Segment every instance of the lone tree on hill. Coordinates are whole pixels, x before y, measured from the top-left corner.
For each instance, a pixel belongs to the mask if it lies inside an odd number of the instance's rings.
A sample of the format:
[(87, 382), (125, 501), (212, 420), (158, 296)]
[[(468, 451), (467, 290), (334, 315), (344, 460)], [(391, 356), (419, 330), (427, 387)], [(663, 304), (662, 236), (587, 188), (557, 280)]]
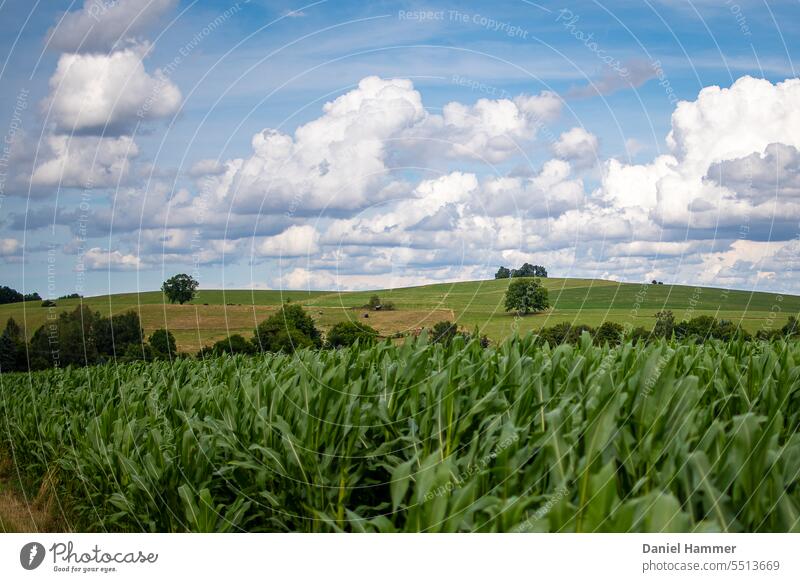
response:
[(195, 297), (199, 284), (192, 276), (185, 274), (177, 274), (164, 282), (161, 289), (171, 303), (177, 302), (182, 305), (186, 302), (191, 301)]
[(549, 302), (547, 289), (543, 287), (539, 279), (519, 278), (514, 280), (510, 283), (505, 295), (505, 311), (515, 311), (521, 315), (543, 311), (549, 307)]

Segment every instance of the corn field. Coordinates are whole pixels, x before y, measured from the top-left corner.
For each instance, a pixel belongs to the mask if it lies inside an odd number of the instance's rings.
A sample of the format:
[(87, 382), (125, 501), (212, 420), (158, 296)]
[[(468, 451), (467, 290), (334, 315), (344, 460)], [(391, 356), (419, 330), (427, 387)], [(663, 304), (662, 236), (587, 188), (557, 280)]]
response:
[(295, 354), (126, 364), (2, 376), (0, 447), (15, 463), (30, 487), (37, 487), (44, 475), (54, 474), (59, 504), (69, 528), (82, 531), (461, 532), (800, 531), (800, 343), (710, 342), (701, 345), (665, 342), (612, 348), (593, 346), (587, 335), (576, 346), (542, 347), (532, 337), (516, 338), (489, 350), (457, 337), (450, 346), (428, 343), (424, 336), (401, 345), (382, 344), (359, 350), (302, 351)]

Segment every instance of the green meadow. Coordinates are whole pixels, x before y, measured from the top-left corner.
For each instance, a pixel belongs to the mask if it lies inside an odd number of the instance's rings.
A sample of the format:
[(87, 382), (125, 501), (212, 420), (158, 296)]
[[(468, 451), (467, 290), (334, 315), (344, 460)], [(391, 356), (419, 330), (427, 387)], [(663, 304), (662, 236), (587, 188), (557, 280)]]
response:
[[(701, 287), (624, 283), (595, 279), (548, 278), (542, 280), (549, 292), (551, 307), (547, 312), (520, 318), (503, 310), (503, 298), (510, 279), (447, 283), (389, 290), (354, 292), (255, 290), (201, 290), (190, 305), (167, 304), (161, 292), (131, 293), (84, 298), (83, 303), (105, 315), (119, 313), (132, 309), (138, 310), (146, 333), (166, 326), (174, 333), (180, 350), (194, 351), (234, 332), (249, 337), (254, 327), (285, 301), (297, 302), (305, 306), (323, 332), (341, 320), (362, 318), (367, 311), (359, 309), (375, 294), (395, 305), (396, 311), (370, 314), (368, 323), (384, 334), (408, 333), (447, 318), (470, 330), (477, 327), (494, 341), (501, 341), (517, 330), (522, 333), (563, 322), (580, 323), (596, 326), (608, 320), (627, 326), (653, 328), (655, 312), (671, 309), (678, 320), (707, 315), (739, 323), (750, 332), (783, 326), (789, 315), (800, 313), (800, 296)], [(48, 308), (40, 307), (40, 301), (0, 305), (0, 322), (12, 317), (30, 334), (47, 320)], [(74, 309), (81, 300), (59, 300), (51, 314)]]

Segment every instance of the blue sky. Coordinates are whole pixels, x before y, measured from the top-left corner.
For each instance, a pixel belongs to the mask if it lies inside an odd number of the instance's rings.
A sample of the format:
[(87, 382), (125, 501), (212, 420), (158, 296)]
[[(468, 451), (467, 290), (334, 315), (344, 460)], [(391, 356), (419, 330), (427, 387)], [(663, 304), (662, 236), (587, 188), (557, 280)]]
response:
[(0, 4), (0, 114), (0, 129), (9, 145), (2, 179), (0, 255), (6, 285), (46, 295), (154, 290), (168, 274), (191, 271), (206, 288), (372, 288), (491, 277), (499, 264), (545, 263), (553, 276), (599, 277), (638, 282), (655, 278), (669, 282), (799, 292), (800, 282), (793, 269), (800, 212), (796, 63), (800, 6), (796, 2), (710, 1), (525, 2), (207, 2), (90, 0), (84, 3), (7, 1)]

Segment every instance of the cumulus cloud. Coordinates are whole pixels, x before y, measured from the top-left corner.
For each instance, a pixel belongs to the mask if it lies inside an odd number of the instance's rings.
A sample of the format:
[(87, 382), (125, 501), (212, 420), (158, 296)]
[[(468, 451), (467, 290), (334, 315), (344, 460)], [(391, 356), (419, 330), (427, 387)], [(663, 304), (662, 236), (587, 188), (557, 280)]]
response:
[(572, 161), (575, 166), (583, 168), (593, 166), (598, 160), (598, 150), (599, 142), (597, 136), (580, 127), (575, 127), (561, 134), (559, 138), (552, 146), (553, 153), (558, 157), (567, 160)]
[[(667, 139), (673, 155), (661, 156), (648, 165), (626, 165), (612, 159), (605, 167), (603, 190), (605, 198), (623, 206), (637, 205), (649, 209), (654, 219), (663, 226), (674, 228), (712, 228), (732, 226), (750, 217), (757, 223), (775, 219), (774, 208), (759, 206), (759, 201), (770, 194), (763, 191), (766, 187), (774, 194), (774, 181), (764, 180), (764, 164), (781, 163), (780, 173), (791, 181), (791, 166), (796, 162), (790, 149), (800, 147), (800, 78), (773, 84), (766, 80), (743, 76), (729, 88), (709, 87), (702, 90), (695, 101), (682, 101), (672, 115), (672, 127)], [(800, 208), (792, 200), (783, 198), (780, 220), (800, 218)], [(747, 163), (760, 168), (759, 181), (754, 178), (748, 187), (742, 188), (741, 172), (747, 172)], [(725, 171), (735, 178), (726, 182)], [(783, 155), (783, 163), (776, 159)]]
[(59, 59), (57, 68), (50, 80), (50, 94), (43, 103), (43, 108), (48, 117), (56, 126), (57, 130), (66, 132), (116, 134), (128, 131), (139, 121), (153, 119), (173, 114), (178, 110), (181, 102), (181, 92), (159, 69), (152, 76), (146, 72), (142, 61), (143, 51), (134, 49), (126, 49), (108, 54), (63, 54)]
[(86, 251), (84, 258), (84, 265), (87, 270), (99, 270), (124, 271), (137, 270), (142, 266), (142, 262), (138, 256), (130, 254), (124, 254), (118, 250), (111, 251), (97, 247), (93, 247)]
[(205, 176), (215, 176), (224, 173), (226, 169), (226, 165), (220, 161), (215, 159), (204, 159), (198, 161), (192, 165), (188, 173), (190, 177), (195, 178)]
[(551, 93), (496, 100), (481, 99), (472, 106), (454, 102), (446, 104), (441, 115), (430, 114), (424, 108), (421, 96), (410, 80), (368, 77), (361, 80), (356, 88), (325, 104), (321, 116), (297, 128), (292, 136), (270, 128), (258, 133), (252, 139), (253, 154), (249, 158), (229, 161), (222, 167), (196, 168), (219, 173), (218, 185), (227, 184), (227, 192), (216, 189), (218, 202), (225, 198), (237, 212), (288, 213), (295, 215), (311, 215), (322, 209), (333, 211), (350, 211), (409, 193), (396, 179), (391, 184), (389, 160), (395, 155), (405, 156), (417, 165), (428, 165), (433, 157), (476, 158), (496, 162), (520, 153), (520, 142), (534, 138), (542, 123), (557, 116), (561, 106), (560, 100)]
[(294, 224), (280, 234), (266, 238), (255, 245), (256, 253), (261, 256), (268, 257), (296, 257), (307, 256), (318, 253), (320, 249), (318, 244), (319, 234), (313, 226), (307, 225), (298, 226)]
[(130, 137), (124, 136), (116, 138), (103, 138), (92, 136), (80, 136), (52, 135), (45, 138), (44, 157), (47, 159), (36, 167), (31, 177), (31, 184), (39, 186), (54, 186), (88, 188), (115, 186), (126, 178), (130, 169), (130, 160), (138, 155), (139, 151), (137, 146)]
[(60, 51), (73, 53), (80, 52), (107, 52), (113, 49), (139, 40), (139, 35), (157, 23), (161, 17), (177, 5), (178, 0), (148, 0), (144, 2), (136, 0), (85, 0), (82, 9), (66, 13), (48, 32), (46, 41), (49, 48)]
[(502, 161), (520, 153), (526, 142), (534, 138), (543, 124), (556, 118), (561, 110), (561, 100), (553, 93), (545, 92), (536, 96), (520, 96), (513, 99), (481, 99), (471, 106), (456, 102), (452, 102), (445, 105), (441, 116), (430, 116), (419, 133), (441, 142), (437, 147), (445, 149), (452, 157), (466, 156), (494, 163)]

